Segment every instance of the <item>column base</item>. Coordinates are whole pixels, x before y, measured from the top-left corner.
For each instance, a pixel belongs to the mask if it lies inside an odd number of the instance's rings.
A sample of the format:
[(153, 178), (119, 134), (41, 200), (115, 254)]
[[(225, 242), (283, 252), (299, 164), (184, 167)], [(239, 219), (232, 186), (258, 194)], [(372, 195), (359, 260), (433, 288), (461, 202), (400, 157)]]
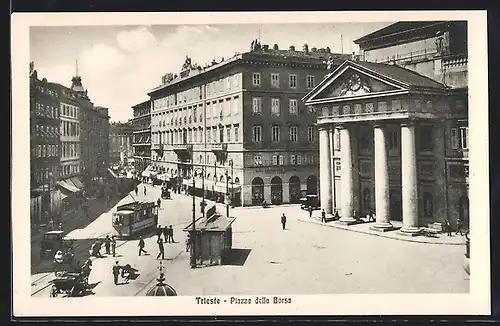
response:
[(336, 223), (343, 225), (351, 225), (363, 223), (363, 221), (362, 220), (358, 220), (351, 217), (343, 218), (342, 216)]
[(401, 235), (408, 236), (414, 237), (412, 236), (417, 236), (421, 235), (421, 229), (417, 227), (409, 227), (407, 228), (403, 227), (397, 232)]
[(370, 230), (376, 231), (379, 232), (385, 232), (397, 229), (389, 222), (381, 223), (377, 223), (371, 226), (370, 225)]

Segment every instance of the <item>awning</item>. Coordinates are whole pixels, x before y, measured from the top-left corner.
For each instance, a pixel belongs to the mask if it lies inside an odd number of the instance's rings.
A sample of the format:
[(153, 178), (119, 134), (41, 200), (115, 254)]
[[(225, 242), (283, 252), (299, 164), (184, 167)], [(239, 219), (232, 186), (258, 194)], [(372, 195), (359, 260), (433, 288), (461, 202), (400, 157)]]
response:
[(158, 175), (157, 179), (158, 178), (160, 180), (165, 181), (169, 181), (170, 179), (170, 178), (167, 173), (165, 173)]
[(144, 177), (150, 177), (150, 171), (152, 167), (151, 165), (147, 165), (149, 166), (143, 171), (141, 175)]
[(62, 181), (57, 182), (58, 185), (64, 189), (72, 193), (78, 193), (80, 190), (76, 187), (67, 181), (66, 180), (62, 180)]
[(108, 168), (108, 172), (115, 178), (119, 178), (118, 177), (114, 171), (110, 168)]
[(60, 196), (61, 200), (63, 200), (67, 198), (68, 196), (65, 194), (61, 192)]
[(81, 190), (82, 188), (83, 190), (84, 186), (83, 184), (78, 177), (72, 177), (74, 178), (70, 178), (71, 182), (73, 182), (74, 185)]

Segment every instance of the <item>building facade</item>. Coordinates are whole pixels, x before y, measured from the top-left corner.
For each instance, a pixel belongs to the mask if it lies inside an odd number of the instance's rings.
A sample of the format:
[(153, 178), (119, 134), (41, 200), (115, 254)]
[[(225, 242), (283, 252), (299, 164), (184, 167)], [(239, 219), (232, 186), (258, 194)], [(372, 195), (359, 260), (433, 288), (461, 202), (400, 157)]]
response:
[(33, 63), (30, 63), (30, 132), (30, 199), (31, 225), (35, 226), (42, 224), (46, 224), (50, 218), (58, 218), (60, 213), (61, 205), (61, 194), (57, 187), (57, 181), (59, 177), (60, 151), (61, 146), (60, 141), (60, 122), (59, 108), (61, 95), (56, 88), (44, 78), (41, 81), (38, 77)]
[(110, 165), (117, 165), (128, 166), (129, 164), (133, 165), (133, 131), (132, 122), (126, 123), (110, 123), (109, 140), (109, 159)]
[(467, 85), (467, 27), (465, 22), (409, 22), (396, 23), (357, 40), (364, 61), (346, 61), (332, 72), (303, 99), (318, 115), (320, 150), (320, 198), (322, 206), (329, 214), (338, 209), (343, 223), (355, 223), (355, 215), (364, 215), (373, 210), (377, 218), (373, 228), (379, 230), (390, 230), (395, 220), (402, 221), (401, 233), (417, 234), (420, 227), (449, 220), (455, 227), (459, 218), (468, 223), (469, 218), (468, 187), (468, 118)]
[(332, 62), (341, 55), (331, 54), (329, 49), (317, 49), (304, 46), (303, 51), (296, 51), (293, 46), (286, 50), (279, 50), (277, 44), (272, 48), (254, 41), (250, 51), (202, 68), (187, 58), (178, 77), (167, 73), (164, 84), (148, 93), (151, 100), (152, 170), (170, 181), (174, 186), (194, 187), (198, 192), (204, 188), (206, 197), (220, 201), (230, 200), (235, 205), (258, 205), (264, 202), (276, 204), (296, 202), (303, 193), (316, 193), (318, 186), (318, 134), (315, 126), (316, 116), (299, 100), (320, 81), (324, 78), (327, 59)]
[(133, 132), (133, 140), (134, 162), (135, 171), (142, 174), (142, 172), (151, 164), (151, 102), (148, 100), (132, 106), (133, 112), (132, 126)]

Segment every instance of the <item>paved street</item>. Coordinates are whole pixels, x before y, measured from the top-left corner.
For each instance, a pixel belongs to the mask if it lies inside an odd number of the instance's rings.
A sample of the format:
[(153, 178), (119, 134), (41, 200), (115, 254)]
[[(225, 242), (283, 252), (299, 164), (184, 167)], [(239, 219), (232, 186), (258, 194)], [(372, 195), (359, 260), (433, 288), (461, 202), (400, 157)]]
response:
[[(168, 283), (174, 287), (179, 295), (244, 294), (270, 294), (275, 293), (292, 294), (363, 293), (454, 293), (467, 292), (469, 288), (468, 276), (461, 267), (465, 252), (463, 246), (439, 245), (401, 241), (303, 222), (297, 219), (307, 213), (296, 206), (288, 206), (268, 208), (236, 208), (231, 211), (237, 219), (233, 226), (233, 249), (249, 249), (249, 254), (243, 266), (212, 266), (193, 270), (189, 268), (189, 256), (184, 247), (185, 235), (182, 230), (191, 220), (192, 198), (184, 195), (173, 194), (173, 200), (164, 200), (160, 212), (160, 225), (173, 225), (176, 244), (165, 244), (166, 258), (163, 262)], [(143, 295), (154, 282), (159, 264), (156, 258), (158, 251), (155, 237), (148, 237), (146, 241), (146, 249), (150, 255), (137, 257), (137, 241), (123, 242), (117, 251), (120, 257), (106, 257), (94, 261), (90, 282), (96, 284), (94, 296), (124, 296)], [(116, 286), (112, 284), (111, 267), (116, 259), (123, 265), (128, 263), (139, 270), (140, 276), (128, 284)], [(82, 235), (95, 235), (99, 228), (111, 227), (111, 221), (103, 215), (82, 231), (77, 231)], [(159, 197), (160, 189), (148, 186), (148, 199), (155, 200)], [(282, 231), (279, 217), (283, 211), (288, 217), (287, 229)], [(38, 292), (35, 296), (48, 296), (48, 289)], [(224, 213), (224, 207), (220, 206), (219, 211)]]

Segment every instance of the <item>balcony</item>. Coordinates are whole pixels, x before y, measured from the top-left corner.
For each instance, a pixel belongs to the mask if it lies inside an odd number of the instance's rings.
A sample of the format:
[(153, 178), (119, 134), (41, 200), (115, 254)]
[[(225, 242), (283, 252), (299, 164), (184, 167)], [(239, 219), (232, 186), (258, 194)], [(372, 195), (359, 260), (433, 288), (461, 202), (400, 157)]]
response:
[(177, 153), (180, 152), (192, 152), (193, 148), (193, 145), (191, 144), (184, 143), (180, 144), (175, 144), (171, 145), (172, 150)]

